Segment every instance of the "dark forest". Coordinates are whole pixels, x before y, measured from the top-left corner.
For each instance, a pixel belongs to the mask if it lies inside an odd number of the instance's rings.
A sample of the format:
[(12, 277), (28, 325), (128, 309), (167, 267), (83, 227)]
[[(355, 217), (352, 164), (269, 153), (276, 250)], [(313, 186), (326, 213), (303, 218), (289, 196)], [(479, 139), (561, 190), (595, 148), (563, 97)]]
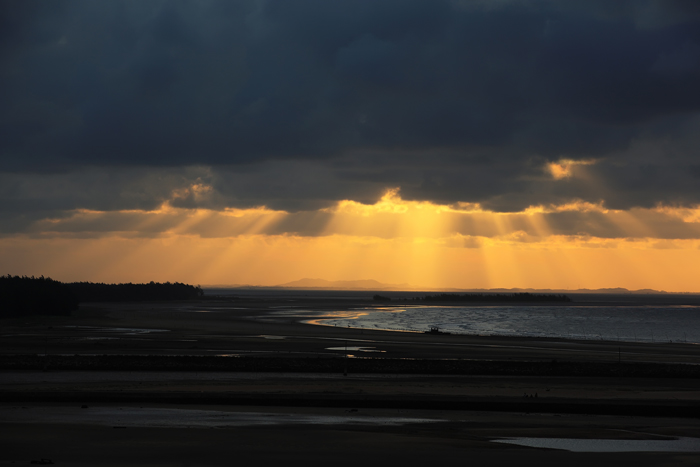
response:
[(160, 283), (152, 282), (145, 284), (111, 284), (84, 282), (64, 283), (46, 277), (0, 276), (0, 317), (9, 317), (43, 315), (70, 316), (72, 310), (77, 310), (80, 303), (93, 302), (161, 301), (195, 299), (204, 295), (201, 287), (178, 283)]

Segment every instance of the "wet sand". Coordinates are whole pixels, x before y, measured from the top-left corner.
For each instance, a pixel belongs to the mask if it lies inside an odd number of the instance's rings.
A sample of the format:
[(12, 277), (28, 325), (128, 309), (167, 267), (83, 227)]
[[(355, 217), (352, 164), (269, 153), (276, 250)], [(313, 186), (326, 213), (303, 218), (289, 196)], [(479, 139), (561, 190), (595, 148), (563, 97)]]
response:
[(379, 306), (368, 299), (290, 299), (253, 297), (246, 299), (171, 303), (87, 304), (71, 317), (43, 317), (3, 320), (2, 327), (0, 355), (168, 355), (308, 357), (314, 358), (361, 357), (412, 359), (456, 359), (514, 361), (648, 362), (700, 364), (700, 345), (662, 342), (655, 343), (490, 336), (444, 335), (316, 326), (304, 323), (353, 308)]
[[(440, 423), (383, 426), (343, 423), (329, 427), (316, 424), (205, 428), (134, 426), (120, 429), (92, 425), (73, 419), (40, 422), (0, 421), (3, 434), (0, 465), (52, 457), (63, 465), (246, 465), (264, 462), (296, 462), (341, 465), (401, 463), (408, 466), (436, 462), (463, 465), (467, 459), (480, 465), (526, 464), (617, 465), (634, 462), (639, 465), (696, 465), (700, 459), (695, 453), (573, 453), (491, 443), (492, 438), (519, 436), (610, 438), (661, 435), (699, 437), (700, 377), (658, 374), (654, 377), (587, 374), (583, 376), (465, 374), (359, 373), (351, 366), (363, 357), (416, 361), (430, 368), (430, 362), (469, 361), (518, 365), (560, 365), (682, 364), (685, 369), (700, 362), (700, 346), (676, 343), (648, 343), (444, 335), (361, 330), (303, 324), (326, 313), (373, 305), (370, 300), (259, 298), (180, 303), (85, 305), (75, 316), (4, 320), (2, 327), (0, 362), (14, 362), (22, 357), (53, 359), (110, 355), (145, 359), (155, 356), (218, 356), (222, 360), (256, 358), (258, 367), (281, 361), (333, 362), (333, 372), (224, 371), (162, 371), (104, 368), (99, 371), (61, 371), (55, 367), (0, 370), (0, 392), (6, 407), (41, 407), (52, 401), (62, 407), (132, 406), (302, 414), (394, 416), (441, 419)], [(615, 415), (615, 407), (630, 407), (629, 416)], [(570, 414), (582, 406), (599, 408)]]
[[(385, 403), (417, 408), (440, 403), (468, 408), (484, 406), (513, 410), (567, 411), (577, 404), (591, 413), (632, 412), (646, 406), (649, 414), (670, 410), (694, 417), (700, 409), (700, 346), (679, 343), (655, 344), (646, 343), (403, 333), (308, 325), (307, 320), (353, 308), (372, 306), (374, 302), (342, 299), (288, 299), (255, 297), (244, 300), (210, 300), (201, 302), (105, 304), (86, 306), (72, 317), (47, 317), (4, 321), (0, 350), (1, 394), (8, 400), (97, 401), (150, 401), (167, 398), (181, 402), (190, 398), (196, 402), (276, 405), (339, 404), (344, 399), (375, 407)], [(370, 349), (376, 352), (356, 351), (352, 347)]]
[[(680, 436), (700, 438), (700, 426), (694, 421), (672, 419), (500, 413), (445, 411), (409, 411), (282, 408), (248, 407), (244, 410), (218, 406), (191, 407), (190, 412), (204, 412), (208, 420), (218, 419), (219, 423), (196, 424), (197, 414), (171, 414), (176, 423), (169, 424), (161, 419), (153, 420), (154, 409), (143, 409), (133, 406), (31, 406), (0, 407), (0, 413), (15, 412), (10, 422), (0, 422), (3, 435), (0, 465), (27, 464), (32, 460), (50, 459), (58, 465), (77, 466), (98, 465), (102, 466), (123, 465), (151, 466), (158, 465), (269, 465), (276, 463), (287, 465), (387, 465), (421, 466), (432, 463), (443, 465), (570, 465), (574, 466), (607, 465), (696, 465), (700, 458), (697, 452), (657, 452), (583, 453), (517, 446), (492, 442), (498, 439), (523, 436), (530, 437), (587, 439), (668, 440)], [(168, 412), (183, 411), (176, 407), (158, 406), (158, 410)], [(405, 423), (381, 423), (397, 419), (419, 419)], [(313, 422), (325, 418), (340, 422), (328, 424)], [(248, 420), (248, 424), (238, 425), (226, 421)], [(190, 420), (191, 426), (182, 426), (182, 420)], [(100, 414), (114, 417), (104, 422)], [(267, 424), (254, 424), (262, 419)]]

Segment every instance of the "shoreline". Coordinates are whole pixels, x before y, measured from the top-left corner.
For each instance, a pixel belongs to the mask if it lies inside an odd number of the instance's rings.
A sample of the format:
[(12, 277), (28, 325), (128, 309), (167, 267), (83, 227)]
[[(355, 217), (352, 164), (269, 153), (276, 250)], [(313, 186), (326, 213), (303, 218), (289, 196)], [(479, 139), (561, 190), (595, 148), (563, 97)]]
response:
[[(700, 346), (681, 343), (650, 343), (507, 336), (436, 335), (303, 324), (328, 312), (376, 306), (368, 300), (337, 300), (320, 298), (250, 297), (246, 299), (195, 302), (91, 304), (70, 317), (40, 317), (5, 322), (0, 353), (0, 397), (5, 401), (44, 403), (131, 403), (216, 404), (246, 406), (351, 407), (496, 411), (667, 416), (700, 418)], [(178, 377), (157, 376), (165, 372), (178, 373)]]
[(7, 358), (47, 355), (54, 358), (78, 355), (88, 356), (117, 355), (132, 356), (228, 356), (238, 358), (248, 358), (254, 355), (282, 358), (294, 357), (316, 359), (344, 357), (346, 345), (356, 360), (377, 359), (434, 360), (570, 362), (700, 364), (700, 346), (685, 342), (584, 339), (559, 336), (524, 336), (467, 334), (457, 333), (445, 334), (312, 324), (326, 318), (330, 312), (339, 312), (360, 307), (368, 308), (368, 302), (327, 300), (322, 298), (287, 300), (273, 297), (267, 300), (256, 298), (238, 300), (234, 307), (228, 301), (206, 302), (95, 304), (86, 306), (70, 317), (37, 317), (4, 321), (0, 357)]

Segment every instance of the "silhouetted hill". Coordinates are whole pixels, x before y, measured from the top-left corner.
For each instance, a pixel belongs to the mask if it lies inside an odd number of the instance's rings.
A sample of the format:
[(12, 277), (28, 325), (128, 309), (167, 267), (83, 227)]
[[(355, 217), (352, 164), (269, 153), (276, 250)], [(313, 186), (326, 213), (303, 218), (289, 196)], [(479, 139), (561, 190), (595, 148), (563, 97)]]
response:
[(506, 303), (510, 302), (514, 303), (531, 302), (569, 302), (572, 300), (565, 295), (559, 294), (542, 294), (520, 293), (511, 293), (509, 294), (445, 294), (427, 295), (423, 297), (418, 297), (414, 298), (415, 301), (438, 302), (483, 302)]
[(305, 278), (297, 281), (289, 282), (275, 287), (288, 288), (319, 289), (347, 290), (388, 290), (392, 289), (399, 290), (412, 288), (407, 284), (386, 284), (372, 279), (366, 280), (331, 281), (320, 279)]
[(616, 287), (618, 288), (609, 288), (589, 289), (585, 288), (579, 289), (545, 289), (517, 288), (507, 289), (503, 288), (489, 289), (469, 289), (460, 291), (472, 293), (526, 293), (555, 294), (587, 294), (614, 295), (637, 294), (641, 295), (648, 294), (666, 294), (669, 292), (651, 289), (645, 289), (631, 290), (624, 288)]
[(315, 278), (306, 278), (273, 286), (246, 284), (211, 284), (204, 287), (215, 289), (277, 289), (281, 288), (319, 290), (361, 290), (408, 291), (446, 293), (472, 293), (503, 294), (524, 293), (547, 294), (588, 294), (611, 295), (664, 295), (669, 293), (661, 290), (646, 289), (632, 290), (620, 287), (614, 288), (582, 289), (546, 289), (524, 288), (460, 288), (448, 287), (444, 288), (415, 286), (406, 283), (394, 284), (389, 284), (370, 279), (364, 280), (333, 281)]
[(72, 310), (77, 310), (79, 301), (74, 292), (65, 284), (42, 276), (38, 278), (33, 277), (8, 276), (0, 276), (0, 317), (26, 316), (37, 315), (56, 315), (69, 316)]

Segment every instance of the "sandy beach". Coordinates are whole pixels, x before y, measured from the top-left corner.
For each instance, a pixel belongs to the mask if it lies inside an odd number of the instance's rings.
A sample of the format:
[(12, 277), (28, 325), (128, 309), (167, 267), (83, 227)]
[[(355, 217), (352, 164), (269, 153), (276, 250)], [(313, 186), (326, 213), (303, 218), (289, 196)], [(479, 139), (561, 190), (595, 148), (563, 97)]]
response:
[[(438, 462), (442, 465), (463, 465), (466, 461), (480, 465), (619, 465), (698, 465), (699, 452), (672, 452), (673, 439), (691, 439), (699, 448), (700, 428), (697, 422), (670, 418), (618, 417), (485, 412), (368, 410), (349, 408), (319, 409), (211, 406), (157, 406), (143, 407), (130, 405), (68, 406), (27, 405), (22, 406), (1, 406), (3, 438), (0, 465), (27, 464), (33, 460), (49, 459), (57, 465), (77, 466), (92, 465), (108, 466), (117, 465), (256, 465), (271, 463), (318, 465), (384, 465), (388, 463), (415, 466)], [(633, 441), (639, 446), (669, 442), (667, 452), (578, 452), (559, 449), (534, 448), (496, 442), (520, 437), (534, 439), (605, 440), (622, 444)], [(210, 423), (196, 423), (203, 418)], [(334, 423), (318, 423), (330, 419)]]
[[(700, 460), (695, 452), (654, 452), (583, 453), (497, 443), (493, 440), (508, 437), (614, 439), (700, 438), (700, 379), (695, 370), (700, 351), (695, 345), (676, 343), (649, 343), (403, 333), (310, 325), (304, 322), (357, 307), (374, 305), (369, 301), (334, 299), (295, 301), (255, 297), (250, 299), (175, 303), (95, 304), (82, 307), (74, 316), (5, 320), (2, 331), (0, 420), (5, 434), (0, 465), (46, 458), (67, 465), (230, 465), (231, 459), (242, 462), (297, 460), (313, 465), (401, 462), (406, 465), (421, 465), (439, 457), (441, 464), (463, 463), (466, 455), (484, 465), (513, 462), (587, 465), (593, 462), (609, 465), (632, 462), (642, 465), (692, 465)], [(236, 418), (278, 420), (268, 424), (234, 423), (178, 425), (155, 423), (144, 411), (168, 408), (170, 419), (194, 419), (200, 411)], [(399, 370), (361, 372), (362, 368), (392, 363)], [(566, 368), (585, 373), (556, 375), (551, 368)], [(335, 424), (319, 424), (317, 416), (334, 417)], [(192, 367), (191, 362), (211, 362), (217, 368)], [(387, 416), (415, 421), (389, 425)], [(119, 411), (132, 421), (121, 428)], [(276, 372), (270, 365), (301, 370)], [(89, 419), (85, 414), (98, 409), (101, 416)], [(653, 368), (652, 377), (640, 373), (640, 368)], [(289, 419), (301, 415), (314, 416), (306, 419)], [(83, 362), (100, 362), (95, 368)]]
[(698, 363), (700, 354), (699, 346), (680, 342), (638, 342), (463, 335), (431, 335), (418, 332), (400, 332), (312, 325), (307, 322), (323, 322), (322, 318), (341, 315), (346, 311), (360, 308), (388, 306), (371, 301), (371, 297), (330, 298), (323, 294), (315, 296), (254, 296), (196, 302), (85, 304), (72, 317), (45, 317), (4, 320), (0, 355), (119, 355), (292, 356), (317, 358), (350, 357), (364, 357), (408, 359), (456, 359), (518, 361), (548, 361)]

